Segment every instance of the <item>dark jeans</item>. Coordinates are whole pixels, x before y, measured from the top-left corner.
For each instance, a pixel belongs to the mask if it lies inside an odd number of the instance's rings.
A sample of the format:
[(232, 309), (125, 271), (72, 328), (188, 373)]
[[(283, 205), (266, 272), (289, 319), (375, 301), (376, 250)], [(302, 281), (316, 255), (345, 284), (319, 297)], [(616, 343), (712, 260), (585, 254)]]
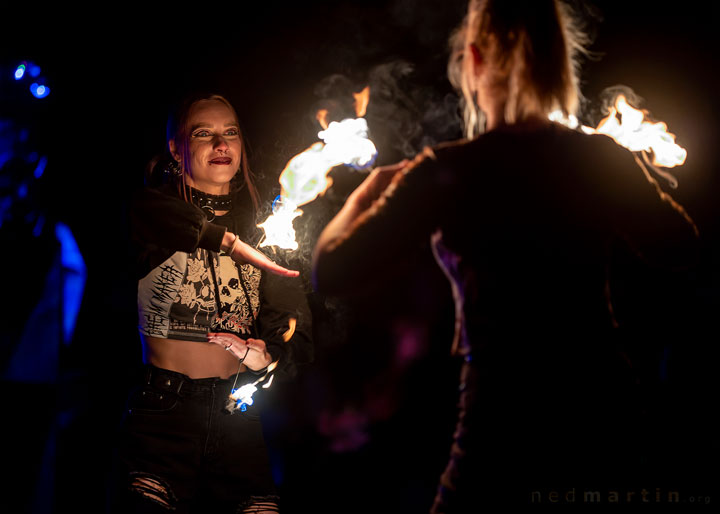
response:
[[(257, 407), (252, 405), (244, 412), (237, 410), (232, 415), (224, 409), (235, 378), (225, 379), (215, 378), (193, 379), (175, 372), (147, 366), (143, 384), (131, 393), (120, 433), (117, 464), (116, 494), (112, 503), (114, 511), (123, 512), (236, 512), (253, 503), (267, 501), (277, 502)], [(250, 373), (240, 374), (236, 387), (256, 379)]]

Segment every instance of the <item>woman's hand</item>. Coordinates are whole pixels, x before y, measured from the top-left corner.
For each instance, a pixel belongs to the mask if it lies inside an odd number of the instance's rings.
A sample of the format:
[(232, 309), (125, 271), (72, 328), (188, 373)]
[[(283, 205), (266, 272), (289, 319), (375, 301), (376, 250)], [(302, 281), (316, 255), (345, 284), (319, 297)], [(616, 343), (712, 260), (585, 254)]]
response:
[(270, 355), (266, 350), (266, 345), (263, 340), (250, 338), (245, 340), (231, 333), (208, 333), (208, 341), (215, 344), (222, 346), (243, 362), (250, 370), (257, 371), (265, 368), (273, 361)]
[(223, 242), (224, 246), (228, 248), (228, 254), (237, 264), (250, 264), (261, 269), (281, 276), (292, 277), (297, 277), (300, 272), (287, 269), (275, 263), (262, 253), (252, 247), (238, 238), (230, 232), (226, 232)]

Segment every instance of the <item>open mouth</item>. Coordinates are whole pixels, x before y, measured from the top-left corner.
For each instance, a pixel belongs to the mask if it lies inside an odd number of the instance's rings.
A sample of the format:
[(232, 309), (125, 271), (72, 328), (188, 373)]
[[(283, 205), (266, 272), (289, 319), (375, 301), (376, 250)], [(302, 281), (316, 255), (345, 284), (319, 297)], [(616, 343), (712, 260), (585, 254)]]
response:
[(217, 158), (210, 160), (210, 164), (217, 165), (230, 165), (233, 159), (224, 157), (222, 158)]

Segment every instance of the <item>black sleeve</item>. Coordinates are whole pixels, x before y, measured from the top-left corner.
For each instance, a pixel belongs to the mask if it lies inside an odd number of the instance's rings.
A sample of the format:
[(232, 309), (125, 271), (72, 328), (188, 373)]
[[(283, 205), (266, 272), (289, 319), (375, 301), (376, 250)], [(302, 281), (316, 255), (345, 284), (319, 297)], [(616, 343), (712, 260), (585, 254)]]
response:
[(225, 227), (208, 222), (203, 211), (196, 206), (156, 189), (145, 188), (135, 196), (131, 211), (131, 218), (133, 237), (139, 241), (178, 251), (192, 252), (199, 247), (218, 252), (224, 235), (226, 231)]
[(151, 188), (144, 188), (134, 195), (130, 212), (131, 234), (136, 250), (139, 276), (143, 276), (177, 251), (191, 252), (198, 248), (202, 248), (218, 252), (224, 235), (227, 229), (223, 226), (210, 223), (201, 209), (165, 191)]
[(313, 359), (312, 326), (312, 319), (307, 297), (299, 277), (293, 278), (284, 277), (263, 272), (260, 284), (260, 310), (257, 321), (260, 338), (264, 340), (273, 361), (279, 360), (278, 373), (292, 377), (296, 374), (297, 366), (310, 363)]

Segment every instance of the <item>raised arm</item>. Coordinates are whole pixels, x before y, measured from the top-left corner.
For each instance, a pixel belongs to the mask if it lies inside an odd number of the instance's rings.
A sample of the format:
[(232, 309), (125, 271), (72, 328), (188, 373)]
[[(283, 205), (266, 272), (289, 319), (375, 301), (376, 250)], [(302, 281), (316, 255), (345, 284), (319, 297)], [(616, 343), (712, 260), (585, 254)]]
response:
[(419, 156), (411, 163), (404, 161), (395, 165), (375, 169), (361, 185), (351, 194), (343, 207), (321, 233), (315, 248), (313, 262), (313, 285), (317, 291), (328, 294), (339, 294), (348, 293), (366, 284), (369, 277), (375, 277), (395, 271), (399, 256), (407, 249), (409, 244), (416, 244), (424, 238), (428, 238), (436, 221), (436, 212), (432, 203), (435, 186), (435, 162), (431, 151), (427, 149), (425, 154)]
[(191, 252), (198, 248), (218, 252), (222, 250), (226, 252), (239, 264), (249, 263), (263, 270), (283, 276), (296, 277), (298, 272), (287, 269), (275, 263), (263, 254), (241, 240), (223, 226), (209, 222), (200, 208), (158, 189), (145, 188), (134, 196), (131, 212), (131, 225), (133, 237), (142, 250), (141, 258), (147, 261), (143, 267), (148, 271), (177, 251)]

